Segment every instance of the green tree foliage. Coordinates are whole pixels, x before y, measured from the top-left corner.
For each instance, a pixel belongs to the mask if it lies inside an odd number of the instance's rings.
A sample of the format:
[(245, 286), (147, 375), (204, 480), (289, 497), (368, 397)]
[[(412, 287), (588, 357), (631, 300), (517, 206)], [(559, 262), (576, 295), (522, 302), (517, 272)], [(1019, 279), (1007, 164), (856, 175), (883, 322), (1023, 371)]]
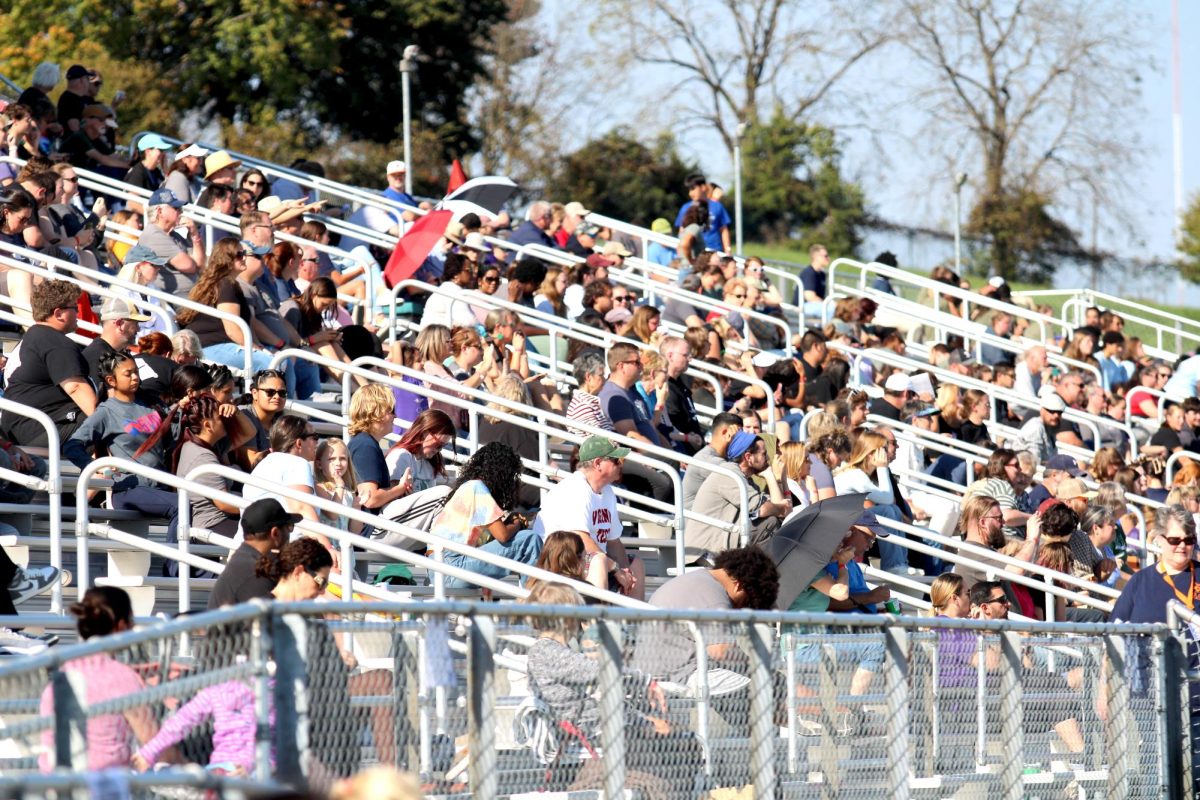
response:
[(1080, 255), (1081, 249), (1074, 232), (1051, 214), (1049, 199), (1038, 192), (1009, 190), (991, 198), (985, 198), (973, 208), (965, 232), (986, 242), (974, 254), (974, 262), (1009, 280), (1021, 280), (1039, 283), (1049, 281), (1062, 255)]
[(746, 236), (774, 244), (798, 237), (801, 248), (820, 241), (836, 256), (853, 256), (861, 242), (859, 230), (865, 219), (864, 193), (860, 186), (843, 178), (840, 171), (841, 152), (833, 131), (820, 125), (803, 123), (787, 118), (778, 108), (768, 123), (750, 127), (743, 144), (743, 209)]
[(547, 187), (547, 196), (564, 202), (577, 200), (596, 212), (648, 227), (652, 220), (659, 216), (673, 219), (677, 210), (686, 199), (683, 183), (688, 174), (699, 171), (697, 165), (682, 161), (671, 136), (663, 133), (650, 146), (637, 141), (629, 129), (618, 129), (592, 141), (560, 159)]
[[(464, 93), (480, 73), (480, 47), (486, 45), (489, 27), (504, 16), (504, 0), (343, 0), (191, 0), (11, 0), (11, 10), (0, 13), (0, 70), (23, 82), (40, 60), (110, 66), (103, 100), (122, 87), (130, 96), (130, 109), (122, 112), (122, 123), (163, 125), (155, 110), (169, 119), (194, 108), (240, 126), (243, 131), (279, 121), (311, 148), (338, 136), (388, 143), (398, 137), (402, 113), (399, 64), (405, 45), (418, 44), (427, 56), (414, 75), (414, 122), (438, 133), (444, 155), (464, 153), (476, 144), (464, 111)], [(154, 98), (154, 108), (141, 108), (142, 96)]]
[(1177, 245), (1180, 255), (1177, 264), (1181, 274), (1186, 280), (1195, 283), (1200, 283), (1200, 193), (1196, 193), (1184, 213), (1180, 226), (1179, 238)]

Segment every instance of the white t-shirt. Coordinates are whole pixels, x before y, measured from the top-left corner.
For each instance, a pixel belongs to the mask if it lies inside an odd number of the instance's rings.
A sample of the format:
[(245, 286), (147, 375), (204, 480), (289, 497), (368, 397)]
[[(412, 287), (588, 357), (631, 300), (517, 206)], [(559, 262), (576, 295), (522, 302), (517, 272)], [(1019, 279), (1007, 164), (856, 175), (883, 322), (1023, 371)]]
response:
[(566, 310), (568, 318), (574, 319), (584, 312), (584, 308), (583, 303), (584, 287), (579, 283), (569, 285), (563, 294), (563, 300)]
[(557, 531), (587, 531), (602, 551), (607, 553), (607, 543), (621, 537), (623, 527), (618, 515), (615, 494), (611, 486), (606, 486), (599, 495), (593, 491), (582, 472), (576, 472), (559, 483), (549, 491), (533, 526), (533, 530), (544, 541), (550, 533)]
[[(478, 323), (476, 316), (468, 303), (453, 298), (439, 292), (431, 294), (427, 298), (420, 324), (423, 329), (432, 324), (444, 325), (449, 328), (461, 326), (474, 328)], [(442, 290), (456, 294), (461, 294), (462, 288), (450, 281), (441, 285)]]
[[(305, 486), (315, 490), (314, 470), (312, 463), (296, 455), (272, 452), (260, 461), (251, 473), (252, 477), (270, 481), (286, 486)], [(249, 503), (271, 495), (271, 491), (249, 484), (244, 484), (243, 497)], [(235, 538), (235, 548), (241, 544), (242, 532), (240, 526)], [(286, 511), (289, 508), (285, 498), (279, 498)], [(299, 533), (293, 533), (293, 538), (297, 537)]]

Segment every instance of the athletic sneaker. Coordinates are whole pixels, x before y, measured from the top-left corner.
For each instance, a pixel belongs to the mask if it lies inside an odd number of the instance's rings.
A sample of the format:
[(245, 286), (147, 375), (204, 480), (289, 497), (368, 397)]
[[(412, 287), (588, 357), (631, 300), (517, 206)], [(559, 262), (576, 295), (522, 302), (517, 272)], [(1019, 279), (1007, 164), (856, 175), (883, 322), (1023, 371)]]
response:
[(0, 627), (0, 654), (17, 655), (32, 655), (43, 651), (49, 646), (46, 642), (27, 636), (7, 628)]
[(9, 587), (10, 596), (14, 605), (18, 605), (46, 591), (59, 581), (61, 573), (58, 568), (51, 566), (19, 568)]

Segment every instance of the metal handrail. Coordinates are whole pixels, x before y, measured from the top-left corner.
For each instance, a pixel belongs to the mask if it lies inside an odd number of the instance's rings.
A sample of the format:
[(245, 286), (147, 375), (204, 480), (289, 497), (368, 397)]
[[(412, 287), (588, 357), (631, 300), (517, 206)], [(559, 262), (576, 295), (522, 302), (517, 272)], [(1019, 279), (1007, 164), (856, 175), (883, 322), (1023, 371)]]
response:
[[(41, 410), (0, 397), (0, 412), (21, 416), (37, 422), (46, 431), (48, 478), (38, 481), (30, 476), (11, 474), (6, 470), (2, 476), (5, 480), (14, 480), (48, 494), (49, 516), (50, 557), (52, 566), (62, 570), (62, 473), (61, 438), (56, 424)], [(51, 590), (50, 612), (59, 614), (63, 612), (62, 593), (62, 582), (57, 580)], [(85, 486), (85, 481), (80, 480), (79, 486)]]

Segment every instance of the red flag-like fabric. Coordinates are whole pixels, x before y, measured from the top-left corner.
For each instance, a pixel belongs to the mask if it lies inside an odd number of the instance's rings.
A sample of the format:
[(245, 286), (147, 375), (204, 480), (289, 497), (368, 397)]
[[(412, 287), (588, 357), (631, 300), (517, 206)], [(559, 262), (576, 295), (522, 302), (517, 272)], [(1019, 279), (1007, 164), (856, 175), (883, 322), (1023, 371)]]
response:
[(384, 275), (388, 286), (393, 287), (399, 282), (410, 277), (416, 272), (444, 234), (453, 216), (450, 210), (435, 210), (429, 212), (414, 222), (404, 236), (399, 239), (384, 269)]
[(446, 192), (445, 195), (450, 195), (461, 186), (467, 182), (468, 178), (459, 160), (454, 159)]

